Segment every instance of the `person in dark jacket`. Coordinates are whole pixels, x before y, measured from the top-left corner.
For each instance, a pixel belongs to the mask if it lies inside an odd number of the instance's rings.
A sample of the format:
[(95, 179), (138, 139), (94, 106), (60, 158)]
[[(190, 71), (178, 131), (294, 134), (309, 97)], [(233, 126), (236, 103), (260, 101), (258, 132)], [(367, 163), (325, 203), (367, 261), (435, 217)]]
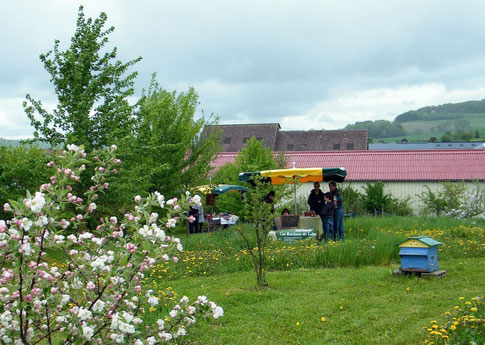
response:
[(308, 198), (308, 203), (310, 207), (310, 210), (315, 212), (315, 214), (320, 215), (322, 207), (323, 207), (324, 203), (324, 198), (323, 193), (320, 189), (320, 184), (317, 182), (314, 183), (314, 188), (311, 192)]
[(195, 205), (194, 207), (190, 206), (189, 211), (189, 216), (193, 216), (195, 219), (194, 218), (193, 222), (189, 222), (189, 233), (191, 234), (198, 233), (199, 227), (198, 219), (199, 215), (199, 211), (197, 207)]
[(329, 184), (330, 193), (332, 193), (333, 197), (333, 201), (335, 206), (334, 219), (334, 231), (338, 240), (344, 240), (345, 238), (343, 222), (344, 215), (343, 198), (341, 191), (337, 187), (336, 182), (332, 181)]
[[(327, 242), (329, 237), (336, 241), (336, 235), (334, 231), (333, 221), (334, 217), (334, 204), (332, 201), (332, 194), (329, 192), (324, 194), (324, 198), (325, 202), (324, 206), (322, 207), (321, 214), (323, 229), (324, 234), (323, 234), (325, 242)], [(319, 240), (321, 241), (321, 237)]]

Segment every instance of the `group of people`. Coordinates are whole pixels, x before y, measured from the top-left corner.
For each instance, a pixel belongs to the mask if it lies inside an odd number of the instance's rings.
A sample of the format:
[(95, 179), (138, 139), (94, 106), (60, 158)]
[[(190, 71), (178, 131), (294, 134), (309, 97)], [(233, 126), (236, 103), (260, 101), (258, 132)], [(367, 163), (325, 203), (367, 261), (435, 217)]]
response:
[(317, 182), (314, 183), (314, 188), (311, 192), (308, 198), (308, 202), (311, 211), (313, 211), (322, 218), (323, 235), (318, 238), (319, 241), (333, 239), (335, 241), (340, 240), (344, 240), (345, 237), (343, 223), (344, 212), (343, 203), (343, 198), (342, 194), (338, 188), (336, 183), (332, 181), (329, 184), (329, 192), (323, 193), (320, 188), (320, 184)]

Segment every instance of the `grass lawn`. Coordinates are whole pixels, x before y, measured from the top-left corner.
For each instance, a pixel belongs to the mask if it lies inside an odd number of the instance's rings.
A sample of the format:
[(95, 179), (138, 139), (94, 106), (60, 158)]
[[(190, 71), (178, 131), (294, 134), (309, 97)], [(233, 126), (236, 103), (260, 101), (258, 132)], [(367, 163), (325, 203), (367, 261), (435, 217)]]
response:
[[(192, 300), (203, 294), (225, 309), (225, 317), (210, 322), (200, 320), (189, 332), (188, 343), (199, 344), (423, 344), (426, 337), (424, 329), (433, 320), (440, 323), (446, 319), (444, 312), (452, 312), (455, 305), (463, 302), (457, 299), (462, 296), (467, 300), (480, 295), (485, 297), (485, 221), (442, 218), (394, 217), (359, 217), (346, 220), (346, 241), (319, 245), (315, 240), (302, 241), (289, 244), (278, 241), (269, 243), (267, 249), (267, 277), (269, 288), (262, 290), (255, 289), (256, 279), (247, 249), (234, 228), (216, 232), (186, 236), (183, 229), (178, 229), (184, 248), (177, 264), (160, 262), (145, 274), (145, 288), (151, 289), (163, 299), (155, 311), (143, 317), (147, 321), (153, 321), (168, 313), (176, 302), (185, 294)], [(399, 267), (399, 249), (395, 244), (411, 236), (426, 235), (444, 243), (439, 248), (439, 265), (447, 271), (447, 276), (439, 279), (393, 276), (390, 271)], [(55, 265), (61, 264), (66, 260), (62, 252), (50, 251), (44, 260)], [(252, 232), (247, 225), (245, 231)]]
[(247, 272), (172, 281), (165, 286), (193, 298), (205, 294), (225, 309), (225, 317), (210, 323), (203, 320), (194, 326), (187, 341), (194, 344), (422, 344), (425, 338), (423, 328), (430, 325), (430, 320), (444, 321), (446, 311), (452, 311), (462, 295), (467, 300), (485, 293), (485, 260), (481, 258), (441, 261), (441, 268), (447, 270), (447, 276), (439, 279), (394, 276), (390, 274), (391, 267), (376, 267), (317, 269), (300, 269), (268, 273), (269, 288), (260, 291), (255, 288), (255, 274)]

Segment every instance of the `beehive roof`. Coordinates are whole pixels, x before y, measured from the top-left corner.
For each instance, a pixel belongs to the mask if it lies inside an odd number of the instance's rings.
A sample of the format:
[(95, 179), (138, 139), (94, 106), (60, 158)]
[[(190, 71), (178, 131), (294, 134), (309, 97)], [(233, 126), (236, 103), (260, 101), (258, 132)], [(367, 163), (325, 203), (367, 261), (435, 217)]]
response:
[(401, 244), (407, 241), (412, 239), (417, 240), (431, 247), (439, 245), (443, 244), (442, 243), (433, 239), (428, 236), (417, 236), (413, 237), (410, 237), (396, 244), (397, 245)]

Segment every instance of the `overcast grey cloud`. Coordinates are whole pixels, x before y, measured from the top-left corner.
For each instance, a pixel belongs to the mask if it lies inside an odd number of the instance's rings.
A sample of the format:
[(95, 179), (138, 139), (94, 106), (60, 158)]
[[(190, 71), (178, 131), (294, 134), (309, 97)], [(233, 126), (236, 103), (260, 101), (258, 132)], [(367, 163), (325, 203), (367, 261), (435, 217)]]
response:
[(0, 14), (0, 35), (2, 47), (0, 71), (0, 138), (29, 138), (33, 132), (21, 105), (27, 92), (51, 108), (55, 106), (56, 98), (38, 56), (52, 49), (54, 40), (59, 39), (63, 48), (67, 47), (75, 26), (78, 5), (83, 4), (88, 16), (97, 17), (102, 10), (108, 14), (108, 24), (117, 28), (110, 38), (110, 47), (117, 46), (122, 62), (142, 55), (143, 60), (133, 68), (140, 72), (136, 82), (137, 96), (147, 87), (152, 73), (156, 71), (158, 80), (165, 89), (182, 91), (193, 85), (200, 95), (200, 110), (219, 115), (222, 123), (244, 123), (277, 122), (287, 129), (336, 129), (356, 121), (393, 118), (401, 112), (429, 105), (485, 98), (485, 48), (483, 44), (485, 37), (485, 2), (481, 1), (311, 1), (184, 1), (76, 1), (56, 0), (3, 2)]

